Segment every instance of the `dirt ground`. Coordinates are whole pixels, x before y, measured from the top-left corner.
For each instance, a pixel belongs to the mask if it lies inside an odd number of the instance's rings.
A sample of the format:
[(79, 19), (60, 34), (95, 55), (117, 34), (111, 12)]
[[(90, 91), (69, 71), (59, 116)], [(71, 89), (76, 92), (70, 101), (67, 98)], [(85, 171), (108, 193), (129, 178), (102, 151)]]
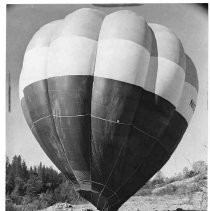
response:
[(184, 210), (195, 210), (206, 210), (202, 207), (205, 207), (200, 203), (201, 197), (201, 193), (197, 193), (193, 196), (173, 196), (168, 196), (170, 195), (164, 196), (151, 196), (139, 197), (135, 196), (129, 199), (119, 210), (120, 211), (132, 211), (130, 210), (143, 211), (156, 210), (161, 211), (176, 210), (177, 208), (181, 208)]
[[(153, 196), (134, 196), (130, 198), (127, 202), (123, 204), (119, 211), (166, 211), (170, 210), (170, 211), (178, 209), (176, 208), (181, 208), (186, 211), (196, 211), (207, 210), (205, 202), (201, 203), (202, 199), (202, 194), (198, 192), (193, 195), (189, 196), (179, 196), (173, 195), (157, 196), (151, 195)], [(96, 209), (93, 205), (89, 204), (84, 204), (86, 205), (73, 205), (73, 209), (69, 208), (70, 209), (56, 209), (56, 205), (43, 210), (48, 211), (80, 211), (90, 208), (96, 211)]]

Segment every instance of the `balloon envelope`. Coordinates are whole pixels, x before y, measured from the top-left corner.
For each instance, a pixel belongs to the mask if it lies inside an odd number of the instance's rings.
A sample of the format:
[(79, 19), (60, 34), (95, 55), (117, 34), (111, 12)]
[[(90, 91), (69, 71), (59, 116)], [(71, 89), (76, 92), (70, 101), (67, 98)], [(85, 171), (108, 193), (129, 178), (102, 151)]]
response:
[(198, 81), (195, 67), (191, 60), (185, 53), (181, 42), (171, 30), (158, 24), (149, 24), (141, 17), (131, 11), (123, 10), (106, 15), (99, 10), (91, 9), (80, 9), (67, 16), (62, 20), (52, 22), (42, 27), (33, 37), (26, 50), (20, 80), (20, 96), (22, 108), (25, 118), (32, 132), (42, 148), (56, 166), (72, 183), (75, 189), (85, 198), (91, 202), (100, 210), (116, 210), (130, 197), (137, 191), (167, 162), (179, 143), (191, 119), (195, 109), (198, 90)]

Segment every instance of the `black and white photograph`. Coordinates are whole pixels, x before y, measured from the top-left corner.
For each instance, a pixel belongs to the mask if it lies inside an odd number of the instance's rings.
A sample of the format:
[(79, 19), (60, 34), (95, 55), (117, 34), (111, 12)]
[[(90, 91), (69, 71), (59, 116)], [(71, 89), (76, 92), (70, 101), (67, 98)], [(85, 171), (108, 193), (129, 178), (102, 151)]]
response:
[(208, 211), (208, 51), (208, 3), (126, 3), (113, 2), (107, 3), (72, 4), (6, 4), (6, 38), (5, 67), (4, 71), (5, 79), (5, 109), (3, 113), (6, 117), (5, 153), (4, 170), (5, 196), (4, 204), (6, 211), (173, 211)]

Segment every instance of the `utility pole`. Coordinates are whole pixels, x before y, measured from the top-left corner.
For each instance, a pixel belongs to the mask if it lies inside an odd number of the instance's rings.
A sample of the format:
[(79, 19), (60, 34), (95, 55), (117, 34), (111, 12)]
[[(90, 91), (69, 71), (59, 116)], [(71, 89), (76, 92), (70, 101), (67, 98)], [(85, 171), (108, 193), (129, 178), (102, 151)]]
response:
[(8, 112), (11, 112), (11, 85), (10, 72), (8, 74)]

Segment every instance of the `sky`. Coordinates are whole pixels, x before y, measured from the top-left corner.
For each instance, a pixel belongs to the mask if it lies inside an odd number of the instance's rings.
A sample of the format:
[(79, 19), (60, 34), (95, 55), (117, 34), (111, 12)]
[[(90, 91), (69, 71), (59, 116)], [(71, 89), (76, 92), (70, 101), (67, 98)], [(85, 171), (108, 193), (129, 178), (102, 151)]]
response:
[[(174, 153), (170, 159), (161, 170), (165, 176), (171, 176), (181, 171), (186, 165), (190, 168), (193, 162), (200, 160), (207, 161), (207, 144), (208, 138), (207, 134), (208, 114), (207, 106), (208, 88), (208, 15), (206, 10), (198, 5), (182, 4), (145, 4), (141, 6), (131, 7), (125, 7), (122, 9), (129, 9), (144, 17), (148, 23), (158, 23), (166, 26), (173, 30), (180, 39), (183, 45), (185, 51), (192, 59), (198, 71), (199, 91), (197, 104), (195, 112), (190, 124), (182, 140)], [(26, 162), (28, 166), (33, 165), (37, 165), (41, 162), (46, 165), (56, 168), (50, 160), (45, 154), (33, 136), (24, 119), (20, 105), (18, 88), (20, 71), (21, 72), (24, 53), (28, 43), (35, 32), (43, 25), (54, 20), (63, 18), (68, 14), (80, 8), (87, 7), (97, 8), (93, 5), (75, 4), (70, 4), (66, 5), (11, 5), (7, 6), (7, 22), (6, 37), (7, 41), (6, 48), (6, 63), (7, 83), (8, 81), (8, 74), (10, 71), (11, 85), (11, 112), (8, 112), (8, 95), (6, 97), (7, 104), (6, 109), (6, 154), (11, 159), (15, 155), (19, 154)], [(121, 9), (123, 8), (111, 8), (97, 7), (108, 14)], [(8, 82), (6, 92), (8, 93)]]

